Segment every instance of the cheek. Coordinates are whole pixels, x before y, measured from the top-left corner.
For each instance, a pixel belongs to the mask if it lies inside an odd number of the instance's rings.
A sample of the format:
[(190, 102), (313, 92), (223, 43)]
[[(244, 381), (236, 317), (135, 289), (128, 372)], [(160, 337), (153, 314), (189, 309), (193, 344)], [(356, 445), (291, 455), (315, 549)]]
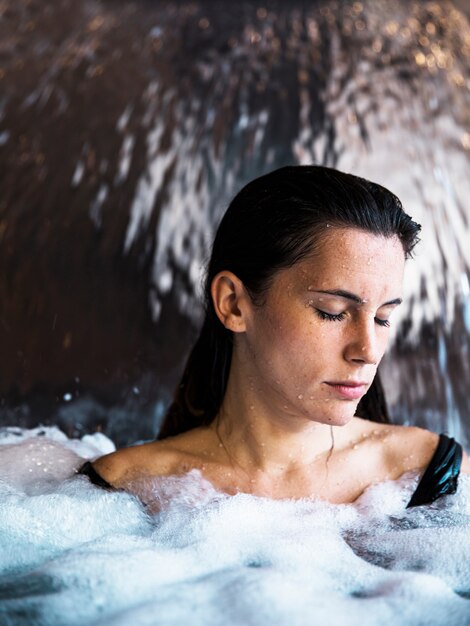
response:
[(253, 320), (253, 324), (248, 328), (245, 336), (246, 346), (250, 358), (256, 363), (266, 366), (272, 365), (276, 360), (276, 352), (282, 354), (290, 340), (287, 331), (288, 326), (287, 321), (273, 316), (265, 312), (259, 312)]
[(251, 355), (258, 362), (263, 360), (266, 365), (275, 365), (284, 370), (284, 375), (295, 369), (296, 376), (304, 367), (310, 371), (323, 366), (340, 351), (345, 341), (344, 334), (344, 326), (339, 322), (331, 322), (319, 319), (310, 308), (301, 309), (291, 310), (283, 315), (274, 315), (267, 311), (259, 311), (254, 319), (254, 324), (247, 337)]
[(293, 375), (300, 375), (303, 369), (309, 377), (313, 373), (324, 368), (332, 359), (336, 359), (337, 353), (341, 351), (342, 339), (340, 328), (331, 328), (331, 323), (313, 320), (306, 322), (305, 318), (300, 325), (287, 329), (279, 348), (279, 358), (284, 360), (286, 368), (290, 370)]

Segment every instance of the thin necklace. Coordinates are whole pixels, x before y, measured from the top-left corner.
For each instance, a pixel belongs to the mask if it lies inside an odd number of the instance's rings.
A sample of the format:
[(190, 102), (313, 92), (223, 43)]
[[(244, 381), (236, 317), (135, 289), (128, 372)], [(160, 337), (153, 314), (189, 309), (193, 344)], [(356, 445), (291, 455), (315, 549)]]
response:
[(218, 427), (218, 424), (216, 424), (215, 429), (216, 435), (229, 460), (233, 470), (239, 475), (239, 473), (235, 465), (243, 472), (245, 476), (252, 484), (254, 480), (243, 466), (237, 461), (233, 457), (230, 453), (220, 435)]
[[(219, 432), (218, 423), (216, 423), (215, 428), (215, 432), (218, 440), (225, 452), (235, 473), (239, 475), (239, 473), (235, 466), (236, 465), (243, 472), (245, 476), (249, 481), (251, 483), (255, 482), (253, 478), (241, 464), (233, 458), (224, 442), (221, 437)], [(331, 446), (328, 453), (325, 464), (326, 465), (327, 477), (328, 478), (329, 467), (328, 466), (329, 461), (334, 450), (334, 434), (333, 427), (331, 424), (330, 426)]]

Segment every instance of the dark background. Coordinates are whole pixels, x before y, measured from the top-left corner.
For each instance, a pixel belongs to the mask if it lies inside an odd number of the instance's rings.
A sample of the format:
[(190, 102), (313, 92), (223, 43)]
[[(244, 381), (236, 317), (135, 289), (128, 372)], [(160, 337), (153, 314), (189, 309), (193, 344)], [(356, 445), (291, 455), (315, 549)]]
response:
[[(469, 2), (418, 3), (394, 2), (195, 2), (36, 0), (2, 1), (0, 13), (0, 424), (28, 427), (56, 423), (71, 437), (101, 429), (120, 445), (154, 437), (200, 322), (197, 287), (214, 229), (230, 197), (242, 184), (262, 173), (288, 163), (317, 162), (368, 176), (365, 163), (381, 163), (378, 182), (386, 184), (389, 167), (400, 180), (416, 177), (396, 155), (382, 155), (380, 137), (400, 137), (403, 111), (410, 111), (406, 144), (428, 137), (446, 153), (468, 161), (467, 140), (448, 142), (437, 123), (448, 115), (463, 134), (469, 127), (468, 91), (470, 47)], [(444, 279), (436, 291), (428, 275), (418, 281), (393, 349), (383, 368), (395, 419), (453, 433), (464, 440), (469, 408), (469, 298), (463, 277), (468, 275), (467, 260), (449, 269), (445, 243), (437, 239)], [(439, 222), (430, 215), (447, 207), (428, 204), (423, 192), (420, 219), (440, 233)], [(436, 292), (443, 306), (440, 315), (419, 315)], [(451, 189), (461, 196), (465, 185), (449, 165)], [(458, 271), (463, 288), (456, 291), (449, 283), (449, 274)], [(468, 206), (458, 205), (468, 228)], [(450, 320), (448, 298), (454, 303)], [(431, 175), (423, 164), (422, 177)]]

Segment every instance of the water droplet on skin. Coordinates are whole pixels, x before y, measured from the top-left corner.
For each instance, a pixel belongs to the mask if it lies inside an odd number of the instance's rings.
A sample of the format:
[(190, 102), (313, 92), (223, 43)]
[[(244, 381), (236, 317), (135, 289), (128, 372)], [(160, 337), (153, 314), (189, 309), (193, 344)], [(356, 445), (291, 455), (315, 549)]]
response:
[(250, 410), (254, 410), (255, 408), (255, 406), (254, 405), (250, 405), (249, 409), (250, 407)]
[(313, 291), (314, 289), (312, 285), (309, 285), (307, 288), (308, 291)]
[(298, 397), (298, 399), (302, 400), (303, 399), (303, 395), (301, 394), (299, 394)]

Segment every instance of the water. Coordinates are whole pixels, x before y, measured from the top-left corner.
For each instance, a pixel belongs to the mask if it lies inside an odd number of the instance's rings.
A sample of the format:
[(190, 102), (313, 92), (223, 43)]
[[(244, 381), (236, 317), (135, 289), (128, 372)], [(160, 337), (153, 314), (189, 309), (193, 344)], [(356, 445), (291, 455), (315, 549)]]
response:
[(155, 496), (147, 510), (136, 497), (122, 492), (107, 492), (91, 484), (85, 476), (73, 476), (73, 472), (84, 460), (114, 449), (111, 441), (99, 433), (76, 440), (69, 439), (56, 428), (30, 430), (8, 429), (1, 432), (0, 461), (0, 623), (7, 625), (84, 625), (93, 624), (178, 626), (182, 624), (203, 625), (309, 626), (313, 624), (466, 626), (470, 621), (470, 477), (461, 475), (458, 493), (441, 499), (431, 506), (404, 509), (420, 477), (414, 472), (370, 488), (352, 505), (334, 505), (317, 501), (276, 501), (244, 494), (229, 496), (215, 491), (195, 470), (185, 476), (156, 480), (146, 486)]
[(75, 436), (100, 428), (120, 444), (155, 435), (163, 411), (158, 402), (168, 405), (201, 316), (197, 285), (215, 227), (233, 193), (252, 177), (288, 163), (314, 162), (333, 166), (376, 180), (398, 193), (408, 211), (425, 227), (416, 259), (409, 265), (402, 316), (391, 358), (384, 363), (384, 378), (396, 421), (422, 424), (438, 432), (447, 431), (463, 442), (470, 411), (469, 308), (470, 234), (468, 212), (470, 33), (468, 0), (436, 2), (319, 0), (259, 3), (247, 0), (227, 3), (223, 10), (212, 0), (189, 1), (125, 0), (106, 4), (97, 0), (2, 0), (0, 34), (3, 43), (0, 73), (0, 292), (3, 296), (0, 324), (0, 423), (31, 427), (42, 422), (59, 425)]
[[(222, 12), (215, 2), (185, 2), (38, 0), (4, 0), (0, 6), (2, 42), (0, 117), (0, 294), (0, 423), (28, 427), (43, 422), (57, 424), (76, 437), (101, 428), (120, 445), (155, 435), (201, 315), (196, 288), (215, 226), (233, 192), (254, 176), (290, 162), (319, 162), (369, 177), (390, 187), (424, 228), (422, 245), (406, 279), (406, 303), (391, 360), (385, 361), (385, 380), (397, 423), (419, 423), (463, 441), (470, 408), (468, 196), (470, 34), (467, 3), (406, 1), (314, 2), (227, 3)], [(115, 446), (102, 434), (72, 440), (54, 428), (4, 431), (0, 455), (0, 623), (10, 625), (127, 624), (196, 625), (427, 624), (470, 625), (469, 481), (462, 475), (458, 494), (423, 508), (404, 510), (419, 477), (412, 474), (369, 490), (353, 505), (268, 500), (246, 495), (227, 497), (216, 492), (196, 474), (146, 485), (154, 495), (154, 506), (146, 509), (132, 495), (101, 491), (82, 477), (70, 477), (83, 460), (108, 452)]]

